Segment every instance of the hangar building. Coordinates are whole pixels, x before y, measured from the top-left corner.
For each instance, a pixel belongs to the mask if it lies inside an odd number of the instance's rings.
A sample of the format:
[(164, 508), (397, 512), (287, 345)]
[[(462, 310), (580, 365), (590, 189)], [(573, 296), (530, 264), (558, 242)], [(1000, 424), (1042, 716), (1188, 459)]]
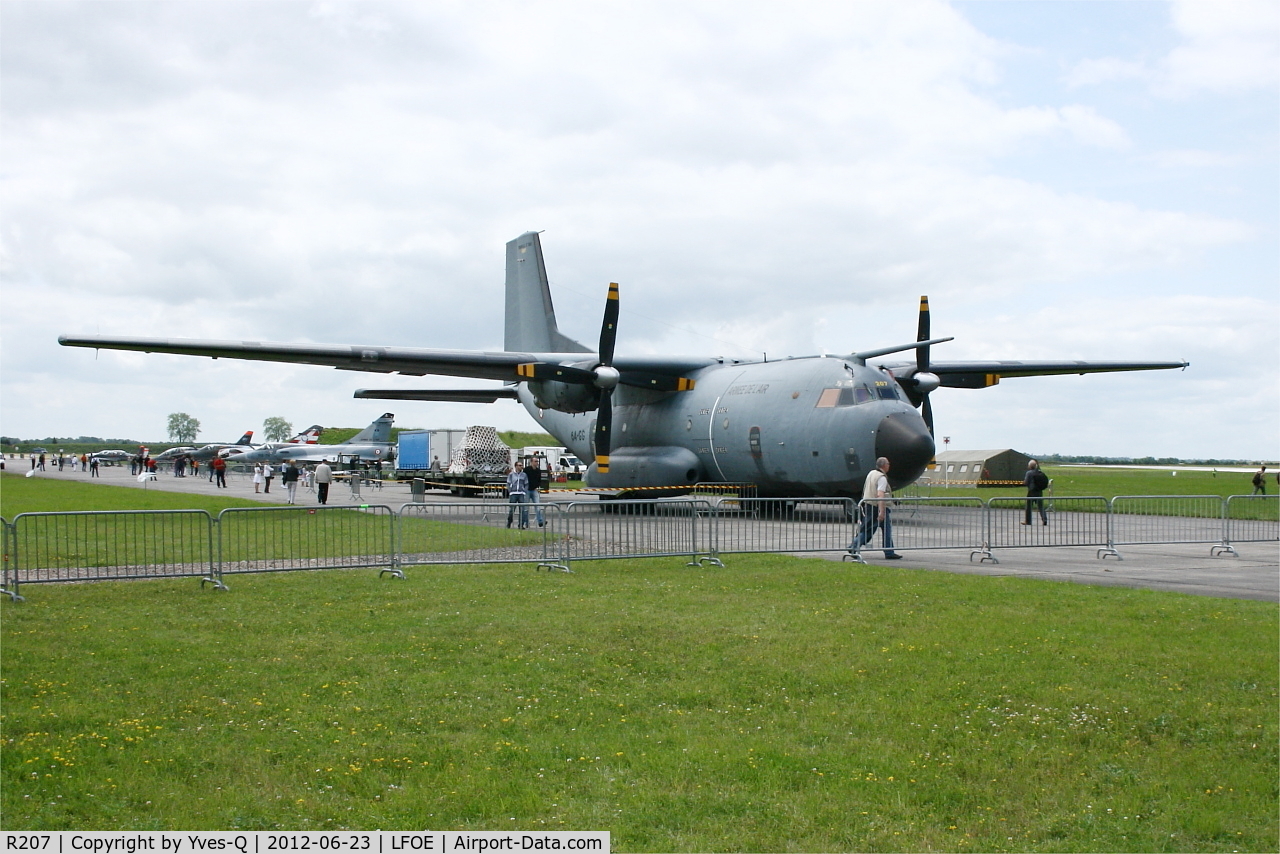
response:
[(937, 465), (928, 471), (929, 482), (935, 485), (963, 486), (972, 487), (1021, 485), (1031, 456), (1011, 449), (991, 450), (954, 450), (937, 453), (935, 457)]

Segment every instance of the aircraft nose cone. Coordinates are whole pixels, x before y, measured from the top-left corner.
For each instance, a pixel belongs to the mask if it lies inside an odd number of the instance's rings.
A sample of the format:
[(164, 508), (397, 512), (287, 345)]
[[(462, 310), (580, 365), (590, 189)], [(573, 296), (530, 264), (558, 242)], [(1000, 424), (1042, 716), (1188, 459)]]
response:
[(914, 481), (923, 473), (935, 454), (935, 444), (923, 420), (916, 411), (894, 413), (883, 418), (878, 427), (876, 437), (876, 455), (886, 457), (890, 462), (888, 477), (892, 488), (897, 489)]

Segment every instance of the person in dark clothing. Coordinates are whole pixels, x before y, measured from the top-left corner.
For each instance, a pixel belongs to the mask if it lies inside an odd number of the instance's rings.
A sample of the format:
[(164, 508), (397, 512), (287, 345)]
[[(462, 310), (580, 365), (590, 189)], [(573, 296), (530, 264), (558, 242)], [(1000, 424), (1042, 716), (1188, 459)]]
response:
[(1023, 524), (1029, 526), (1032, 522), (1032, 509), (1034, 505), (1037, 509), (1043, 525), (1048, 525), (1047, 517), (1044, 507), (1043, 493), (1051, 485), (1048, 477), (1040, 470), (1038, 461), (1033, 459), (1028, 462), (1028, 469), (1024, 479), (1024, 485), (1027, 489), (1027, 499)]
[(543, 481), (543, 474), (538, 458), (531, 459), (530, 464), (525, 470), (529, 490), (527, 494), (527, 501), (534, 505), (537, 523), (539, 527), (545, 527), (544, 511), (541, 505), (539, 491)]
[(290, 461), (282, 473), (282, 482), (286, 488), (288, 496), (287, 504), (296, 504), (296, 493), (300, 472), (295, 461)]

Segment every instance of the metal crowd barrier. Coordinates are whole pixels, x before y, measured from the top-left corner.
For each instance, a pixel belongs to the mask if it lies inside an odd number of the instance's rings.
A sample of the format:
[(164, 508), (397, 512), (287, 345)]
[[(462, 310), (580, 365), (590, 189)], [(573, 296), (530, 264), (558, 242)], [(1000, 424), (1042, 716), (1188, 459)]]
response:
[(218, 514), (218, 564), (223, 575), (297, 570), (366, 567), (384, 567), (383, 572), (403, 577), (397, 565), (395, 543), (396, 515), (390, 507), (383, 505), (326, 505), (225, 509)]
[[(998, 563), (992, 549), (1080, 546), (1097, 547), (1099, 557), (1119, 556), (1110, 545), (1108, 531), (1109, 501), (1102, 497), (1010, 498), (987, 499), (987, 534), (986, 547), (971, 554), (982, 554), (982, 559)], [(1044, 519), (1041, 518), (1039, 501), (1043, 501)]]
[(1280, 540), (1280, 495), (1229, 496), (1224, 503), (1225, 531), (1223, 544), (1218, 549), (1236, 554), (1230, 544), (1234, 542), (1263, 542)]
[(7, 526), (8, 536), (6, 551), (13, 565), (6, 579), (6, 592), (16, 599), (21, 584), (176, 577), (199, 577), (202, 582), (222, 586), (218, 570), (213, 558), (214, 523), (210, 514), (202, 510), (174, 511), (100, 511), (19, 513)]
[[(960, 497), (938, 498), (895, 498), (889, 506), (889, 520), (894, 551), (903, 551), (933, 549), (959, 549), (984, 550), (988, 541), (987, 526), (987, 509), (983, 499)], [(861, 556), (861, 551), (876, 551), (885, 549), (882, 530), (873, 534), (871, 541), (852, 551), (850, 557), (859, 562), (865, 562)], [(873, 502), (859, 502), (856, 527), (860, 529), (864, 515), (863, 506)]]
[[(572, 561), (681, 555), (692, 565), (719, 562), (722, 554), (756, 552), (786, 553), (843, 552), (851, 547), (861, 514), (850, 499), (768, 499), (723, 497), (712, 503), (702, 498), (609, 500), (523, 505), (529, 527), (520, 528), (521, 506), (494, 502), (407, 504), (397, 512), (384, 505), (302, 506), (227, 509), (214, 518), (202, 510), (27, 513), (0, 522), (4, 563), (0, 571), (0, 593), (19, 601), (21, 584), (195, 576), (222, 589), (226, 574), (369, 567), (401, 577), (403, 565), (533, 563), (542, 568), (569, 571)], [(992, 562), (998, 549), (1073, 546), (1097, 547), (1099, 557), (1119, 557), (1117, 545), (1168, 543), (1213, 543), (1211, 554), (1236, 554), (1231, 543), (1280, 541), (1280, 496), (1122, 496), (1115, 498), (1046, 498), (1046, 525), (1032, 504), (1030, 525), (1026, 523), (1029, 498), (895, 498), (890, 515), (894, 550), (963, 549)], [(861, 552), (885, 548), (881, 533), (849, 555), (861, 562)]]
[(404, 565), (515, 563), (536, 563), (541, 567), (554, 565), (549, 547), (552, 528), (545, 523), (562, 515), (560, 505), (548, 503), (523, 504), (529, 528), (520, 528), (520, 505), (489, 502), (467, 503), (417, 503), (404, 505), (399, 512), (398, 561)]
[(711, 553), (707, 524), (711, 511), (710, 502), (693, 499), (643, 499), (576, 502), (560, 505), (563, 512), (547, 518), (550, 534), (556, 544), (551, 551), (562, 561), (557, 568), (569, 571), (572, 561), (608, 559), (647, 556), (688, 556), (690, 565), (699, 565), (704, 561), (718, 562)]
[(709, 529), (710, 557), (718, 563), (720, 554), (772, 552), (780, 553), (837, 552), (848, 550), (853, 537), (854, 501), (848, 498), (792, 499), (721, 498), (710, 509)]
[(1111, 501), (1110, 524), (1110, 548), (1123, 545), (1181, 543), (1212, 543), (1215, 549), (1227, 542), (1224, 515), (1224, 500), (1218, 496), (1116, 496)]
[(7, 595), (14, 601), (22, 601), (22, 597), (17, 592), (17, 581), (16, 566), (11, 557), (11, 526), (7, 519), (0, 517), (0, 549), (2, 549), (3, 564), (0, 568), (0, 595)]

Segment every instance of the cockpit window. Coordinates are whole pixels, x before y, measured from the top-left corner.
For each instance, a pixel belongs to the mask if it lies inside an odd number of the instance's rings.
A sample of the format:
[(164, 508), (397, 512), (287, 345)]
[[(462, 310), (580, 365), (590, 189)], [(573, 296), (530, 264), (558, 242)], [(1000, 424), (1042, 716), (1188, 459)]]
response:
[(822, 391), (816, 405), (819, 408), (831, 408), (836, 406), (838, 402), (841, 389), (835, 388), (829, 388)]
[(897, 399), (896, 388), (896, 383), (891, 383), (883, 381), (877, 381), (876, 386), (876, 391), (878, 398), (886, 400), (893, 400)]
[(844, 407), (866, 402), (873, 399), (873, 395), (870, 390), (864, 387), (853, 388), (849, 387), (840, 387), (838, 388), (827, 388), (822, 391), (816, 405), (819, 408)]

